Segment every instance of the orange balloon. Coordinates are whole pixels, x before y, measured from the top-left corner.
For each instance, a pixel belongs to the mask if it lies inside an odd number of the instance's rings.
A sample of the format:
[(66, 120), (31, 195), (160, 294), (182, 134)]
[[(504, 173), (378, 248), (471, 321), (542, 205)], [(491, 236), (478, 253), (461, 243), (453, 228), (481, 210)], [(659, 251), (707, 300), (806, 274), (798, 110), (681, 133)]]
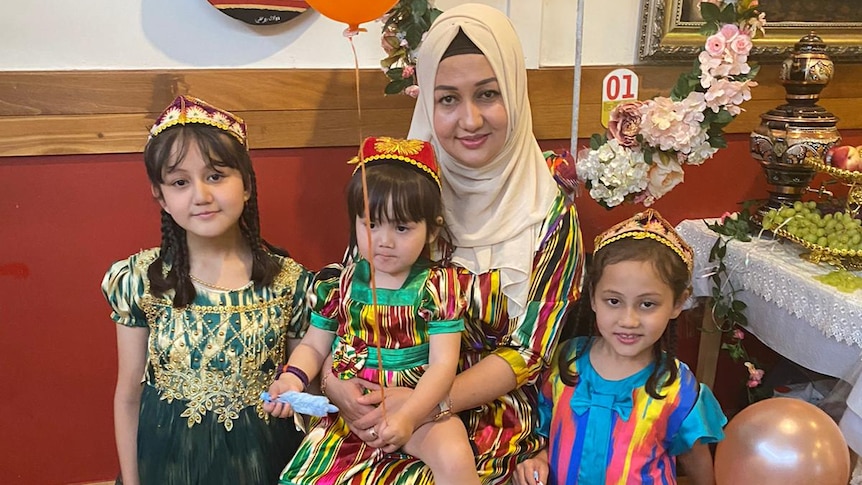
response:
[(740, 485), (744, 484), (771, 485), (813, 484), (820, 485), (845, 485), (849, 482), (850, 468), (849, 450), (837, 424), (824, 412), (812, 404), (797, 399), (785, 398), (771, 398), (756, 403), (744, 409), (731, 420), (725, 429), (726, 438), (717, 445), (715, 460), (716, 485)]
[(398, 0), (306, 0), (309, 5), (323, 15), (331, 19), (348, 24), (348, 29), (352, 31), (358, 30), (360, 24), (379, 18), (394, 6)]

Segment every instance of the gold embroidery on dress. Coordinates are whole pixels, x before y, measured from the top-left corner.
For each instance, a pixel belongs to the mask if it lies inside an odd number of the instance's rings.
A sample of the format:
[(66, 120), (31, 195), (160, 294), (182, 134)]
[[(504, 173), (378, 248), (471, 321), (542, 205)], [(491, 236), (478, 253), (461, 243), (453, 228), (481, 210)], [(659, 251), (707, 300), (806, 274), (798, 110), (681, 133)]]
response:
[[(150, 294), (148, 280), (141, 302), (150, 330), (148, 342), (148, 380), (160, 393), (161, 399), (171, 403), (175, 399), (186, 401), (186, 407), (180, 417), (186, 418), (189, 428), (201, 422), (204, 415), (211, 411), (229, 432), (240, 413), (247, 406), (255, 406), (257, 415), (267, 421), (270, 416), (263, 411), (260, 395), (274, 379), (275, 369), (286, 357), (285, 341), (293, 318), (292, 311), (293, 291), (303, 269), (292, 260), (285, 260), (281, 271), (272, 282), (271, 293), (279, 297), (264, 299), (252, 292), (237, 293), (243, 301), (230, 305), (190, 305), (181, 309), (172, 308), (170, 298), (156, 298)], [(143, 255), (137, 263), (143, 274), (157, 255), (156, 251)]]

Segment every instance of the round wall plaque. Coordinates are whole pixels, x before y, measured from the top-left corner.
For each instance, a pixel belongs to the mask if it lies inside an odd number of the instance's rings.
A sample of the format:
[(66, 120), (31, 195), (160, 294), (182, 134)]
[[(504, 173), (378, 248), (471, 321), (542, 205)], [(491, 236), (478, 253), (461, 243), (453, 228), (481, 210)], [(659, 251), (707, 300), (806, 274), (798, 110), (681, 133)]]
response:
[(260, 25), (277, 24), (289, 21), (307, 10), (309, 6), (305, 1), (295, 0), (252, 0), (248, 1), (238, 0), (208, 0), (211, 4), (227, 15), (252, 25)]

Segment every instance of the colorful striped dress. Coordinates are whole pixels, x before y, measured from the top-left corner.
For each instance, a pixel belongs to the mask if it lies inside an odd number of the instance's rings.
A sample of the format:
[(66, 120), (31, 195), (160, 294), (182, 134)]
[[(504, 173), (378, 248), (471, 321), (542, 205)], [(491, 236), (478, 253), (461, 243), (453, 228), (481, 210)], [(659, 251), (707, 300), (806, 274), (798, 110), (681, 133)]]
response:
[[(502, 294), (499, 272), (494, 270), (478, 275), (459, 268), (457, 272), (462, 291), (467, 295), (459, 372), (469, 368), (484, 358), (493, 355), (503, 359), (510, 365), (519, 385), (516, 389), (482, 406), (460, 413), (476, 453), (477, 469), (483, 484), (507, 484), (518, 463), (533, 455), (543, 447), (543, 440), (535, 434), (539, 375), (546, 369), (568, 310), (579, 297), (582, 282), (583, 248), (576, 209), (567, 195), (560, 191), (549, 210), (536, 246), (526, 310), (517, 317), (508, 317), (506, 297)], [(434, 483), (430, 469), (417, 459), (402, 454), (390, 454), (342, 473), (343, 483), (354, 485), (410, 484), (425, 485)]]
[(675, 359), (679, 372), (677, 381), (659, 390), (664, 399), (654, 399), (645, 391), (645, 384), (653, 369), (654, 364), (622, 380), (610, 381), (603, 378), (592, 367), (589, 356), (590, 339), (580, 337), (561, 345), (561, 350), (569, 360), (579, 355), (568, 372), (578, 374), (576, 386), (567, 386), (561, 381), (558, 367), (554, 365), (544, 386), (540, 400), (540, 434), (548, 438), (548, 450), (550, 470), (549, 485), (579, 484), (590, 485), (615, 484), (676, 484), (676, 456), (688, 451), (697, 443), (714, 443), (724, 439), (723, 426), (728, 422), (710, 389), (698, 383), (687, 365)]
[[(371, 322), (373, 306), (370, 284), (370, 266), (366, 260), (360, 260), (339, 272), (336, 267), (328, 267), (320, 272), (310, 295), (312, 310), (311, 325), (336, 334), (332, 350), (333, 360), (332, 373), (334, 377), (344, 379), (356, 377), (379, 383), (378, 360), (382, 360), (386, 386), (415, 387), (428, 365), (430, 337), (435, 334), (460, 333), (464, 328), (462, 316), (465, 302), (456, 270), (436, 267), (424, 259), (414, 264), (401, 289), (377, 289), (377, 303), (376, 312), (380, 335), (380, 352), (377, 348), (377, 336)], [(370, 447), (350, 431), (339, 414), (331, 414), (316, 422), (302, 442), (299, 449), (282, 474), (280, 483), (295, 485), (328, 485), (342, 483), (359, 470), (370, 467), (384, 459), (385, 455), (381, 450)]]
[(146, 250), (113, 264), (103, 279), (102, 290), (112, 309), (111, 317), (119, 325), (148, 328), (147, 360), (142, 393), (137, 443), (139, 473), (142, 484), (176, 485), (226, 483), (249, 485), (270, 485), (276, 481), (280, 472), (297, 447), (301, 437), (291, 421), (273, 418), (263, 411), (260, 395), (273, 381), (277, 365), (287, 360), (286, 339), (302, 337), (307, 327), (305, 296), (312, 275), (289, 257), (273, 256), (281, 263), (281, 271), (270, 286), (257, 288), (251, 283), (242, 288), (230, 291), (215, 290), (196, 285), (197, 294), (192, 304), (174, 309), (170, 296), (156, 297), (151, 294), (147, 270), (160, 253), (158, 248)]

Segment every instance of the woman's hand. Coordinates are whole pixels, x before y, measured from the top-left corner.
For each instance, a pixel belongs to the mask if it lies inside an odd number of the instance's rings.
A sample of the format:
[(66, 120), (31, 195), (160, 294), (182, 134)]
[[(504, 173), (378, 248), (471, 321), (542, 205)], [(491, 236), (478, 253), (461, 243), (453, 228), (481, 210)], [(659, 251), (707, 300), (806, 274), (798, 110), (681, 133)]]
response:
[(375, 415), (376, 408), (372, 405), (361, 401), (366, 389), (375, 390), (379, 388), (377, 384), (357, 378), (342, 380), (334, 376), (327, 376), (325, 394), (339, 409), (340, 416), (344, 419), (351, 431), (367, 443), (371, 444), (376, 438), (369, 432), (373, 426), (379, 424), (379, 419), (367, 419), (369, 415)]
[[(362, 405), (370, 406), (373, 410), (354, 422), (355, 426), (361, 429), (368, 429), (382, 424), (384, 420), (384, 407), (388, 416), (398, 413), (402, 406), (410, 397), (414, 389), (402, 387), (387, 387), (384, 392), (379, 391), (379, 386), (375, 386), (375, 389), (368, 393), (359, 397), (357, 401)], [(416, 427), (431, 420), (432, 416), (429, 417), (416, 423)], [(385, 393), (385, 406), (380, 405), (382, 402)]]
[(415, 390), (410, 388), (400, 387), (386, 387), (385, 392), (385, 417), (382, 405), (384, 393), (378, 389), (370, 392), (360, 397), (358, 402), (373, 406), (374, 410), (355, 422), (355, 426), (359, 429), (367, 429), (370, 435), (376, 435), (380, 439), (367, 440), (363, 439), (370, 446), (383, 449), (385, 453), (392, 453), (403, 447), (411, 438), (416, 428), (433, 420), (433, 416), (424, 417), (417, 421), (410, 419), (399, 411)]
[(548, 482), (549, 468), (547, 451), (543, 450), (534, 457), (519, 463), (513, 475), (513, 481), (514, 485), (543, 485)]

